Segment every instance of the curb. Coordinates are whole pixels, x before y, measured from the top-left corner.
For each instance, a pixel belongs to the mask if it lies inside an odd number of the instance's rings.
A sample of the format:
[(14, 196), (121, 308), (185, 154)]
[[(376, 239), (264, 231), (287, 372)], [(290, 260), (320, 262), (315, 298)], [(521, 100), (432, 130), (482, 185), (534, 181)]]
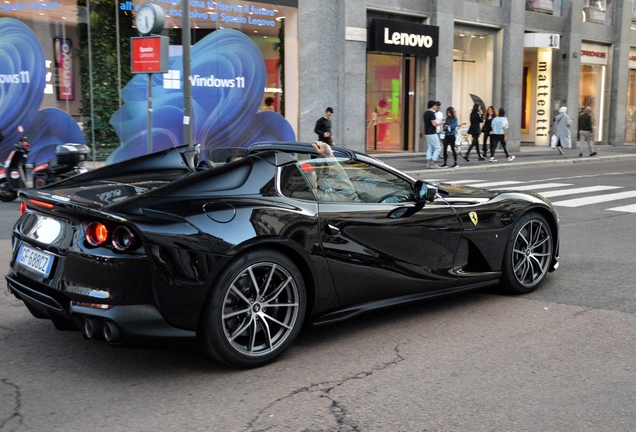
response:
[(402, 171), (413, 177), (424, 176), (428, 177), (433, 173), (477, 172), (486, 171), (538, 167), (553, 166), (573, 164), (580, 164), (604, 162), (612, 162), (628, 160), (636, 160), (636, 154), (629, 154), (627, 155), (612, 155), (589, 158), (574, 158), (558, 160), (534, 161), (526, 162), (518, 161), (508, 162), (504, 160), (494, 163), (484, 162), (483, 165), (475, 166), (469, 166), (463, 165), (454, 169), (449, 168), (441, 169), (427, 169), (407, 171)]

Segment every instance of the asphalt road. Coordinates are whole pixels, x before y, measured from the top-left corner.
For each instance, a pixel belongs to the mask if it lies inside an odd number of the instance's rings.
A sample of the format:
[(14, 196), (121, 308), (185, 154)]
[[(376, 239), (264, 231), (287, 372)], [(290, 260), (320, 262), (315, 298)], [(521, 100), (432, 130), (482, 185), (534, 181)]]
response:
[[(636, 228), (636, 213), (614, 209), (636, 204), (636, 196), (598, 203), (578, 204), (568, 200), (636, 191), (634, 161), (550, 167), (534, 167), (488, 172), (434, 171), (429, 179), (471, 183), (515, 181), (517, 186), (534, 186), (563, 194), (554, 197), (561, 220), (561, 265), (534, 294), (519, 297), (503, 296), (493, 291), (483, 291), (366, 314), (343, 323), (304, 330), (289, 352), (274, 364), (255, 370), (239, 371), (217, 364), (190, 349), (160, 350), (133, 348), (112, 348), (83, 340), (78, 332), (58, 332), (49, 322), (33, 318), (20, 301), (3, 290), (0, 294), (0, 431), (100, 431), (104, 430), (157, 431), (191, 430), (232, 431), (389, 431), (621, 431), (636, 430), (636, 296), (633, 289)], [(0, 268), (8, 269), (11, 246), (8, 233), (19, 208), (16, 202), (0, 204)], [(562, 191), (594, 186), (614, 187), (600, 192), (566, 194)], [(568, 185), (545, 188), (547, 182)]]

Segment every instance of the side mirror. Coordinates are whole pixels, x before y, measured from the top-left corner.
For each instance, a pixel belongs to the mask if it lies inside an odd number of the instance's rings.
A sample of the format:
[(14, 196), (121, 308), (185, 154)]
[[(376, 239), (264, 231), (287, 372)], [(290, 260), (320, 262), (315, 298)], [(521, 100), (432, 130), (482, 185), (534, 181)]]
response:
[(438, 191), (437, 188), (430, 186), (426, 185), (422, 180), (416, 181), (414, 189), (415, 199), (418, 202), (432, 202), (434, 201)]

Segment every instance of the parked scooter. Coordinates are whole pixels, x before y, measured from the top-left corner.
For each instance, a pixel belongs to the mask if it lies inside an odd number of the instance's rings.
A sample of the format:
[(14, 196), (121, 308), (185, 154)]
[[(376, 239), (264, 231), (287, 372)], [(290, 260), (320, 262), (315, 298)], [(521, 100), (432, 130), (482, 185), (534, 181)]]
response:
[[(51, 159), (47, 162), (39, 164), (31, 169), (26, 163), (30, 148), (26, 136), (22, 136), (15, 145), (15, 149), (9, 155), (4, 164), (4, 169), (0, 169), (0, 201), (7, 202), (16, 200), (19, 189), (35, 187), (42, 187), (46, 185), (87, 171), (84, 165), (90, 150), (85, 144), (61, 144), (56, 147), (56, 158)], [(24, 131), (23, 127), (19, 126), (18, 131), (21, 135)]]

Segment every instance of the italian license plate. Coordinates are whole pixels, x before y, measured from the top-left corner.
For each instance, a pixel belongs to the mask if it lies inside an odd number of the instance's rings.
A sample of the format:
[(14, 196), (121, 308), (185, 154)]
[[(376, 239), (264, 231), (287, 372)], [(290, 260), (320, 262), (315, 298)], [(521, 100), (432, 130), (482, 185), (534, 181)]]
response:
[(54, 259), (54, 256), (48, 253), (29, 247), (25, 245), (21, 245), (15, 261), (20, 265), (26, 268), (44, 276), (44, 277), (48, 277), (50, 273)]

